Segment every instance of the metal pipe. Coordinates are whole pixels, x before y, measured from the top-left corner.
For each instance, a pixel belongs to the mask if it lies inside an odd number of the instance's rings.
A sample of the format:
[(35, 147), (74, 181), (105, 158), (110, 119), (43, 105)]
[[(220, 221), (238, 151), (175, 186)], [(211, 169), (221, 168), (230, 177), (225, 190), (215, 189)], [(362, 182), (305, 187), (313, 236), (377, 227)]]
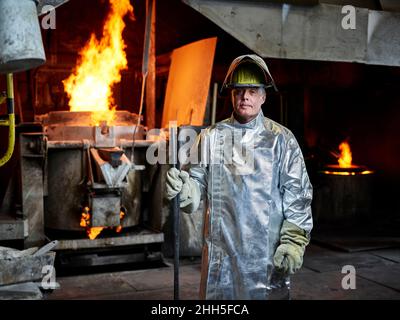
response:
[[(69, 149), (82, 148), (87, 145), (83, 140), (51, 140), (47, 141), (47, 148), (50, 149)], [(139, 140), (135, 140), (135, 146), (138, 147), (147, 147), (155, 143), (162, 143), (159, 141)], [(127, 148), (132, 146), (132, 140), (121, 140), (117, 145), (118, 146)], [(96, 146), (95, 142), (90, 142), (88, 146), (89, 147), (94, 147)]]
[(14, 106), (13, 73), (8, 73), (7, 76), (7, 97), (6, 101), (7, 105), (8, 120), (0, 121), (0, 126), (8, 126), (9, 128), (8, 146), (5, 154), (0, 160), (0, 167), (9, 161), (13, 153), (15, 144), (15, 123)]

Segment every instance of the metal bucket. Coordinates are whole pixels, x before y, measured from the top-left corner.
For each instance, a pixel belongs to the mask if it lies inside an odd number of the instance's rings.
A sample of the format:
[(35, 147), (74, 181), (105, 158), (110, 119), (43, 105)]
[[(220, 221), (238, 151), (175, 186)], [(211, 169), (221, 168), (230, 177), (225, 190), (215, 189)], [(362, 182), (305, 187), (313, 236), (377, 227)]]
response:
[(22, 71), (37, 67), (45, 62), (45, 54), (41, 36), (41, 32), (37, 15), (36, 3), (32, 0), (0, 0), (0, 73), (10, 73)]

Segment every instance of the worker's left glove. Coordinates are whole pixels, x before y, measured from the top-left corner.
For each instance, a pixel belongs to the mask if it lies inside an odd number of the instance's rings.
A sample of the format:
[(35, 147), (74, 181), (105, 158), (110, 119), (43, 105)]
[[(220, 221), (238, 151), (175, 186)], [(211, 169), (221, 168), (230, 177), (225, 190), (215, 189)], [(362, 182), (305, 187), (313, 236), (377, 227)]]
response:
[(293, 274), (298, 271), (301, 267), (303, 263), (303, 257), (306, 245), (308, 245), (309, 241), (309, 237), (306, 232), (306, 231), (292, 223), (291, 223), (284, 219), (280, 234), (280, 244), (277, 249), (274, 256), (274, 264), (277, 269), (285, 274)]
[(180, 196), (180, 207), (184, 212), (189, 213), (196, 211), (199, 205), (201, 196), (199, 187), (196, 182), (190, 178), (189, 174), (185, 171), (180, 171), (176, 168), (172, 168), (167, 171), (166, 190), (166, 199), (171, 200), (179, 194)]

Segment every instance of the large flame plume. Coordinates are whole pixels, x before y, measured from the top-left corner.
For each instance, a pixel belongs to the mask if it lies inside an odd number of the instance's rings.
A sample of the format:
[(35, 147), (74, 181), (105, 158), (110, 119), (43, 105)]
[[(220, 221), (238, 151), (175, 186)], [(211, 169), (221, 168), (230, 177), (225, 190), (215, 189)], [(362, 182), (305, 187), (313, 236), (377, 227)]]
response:
[(133, 20), (133, 8), (128, 0), (109, 0), (111, 8), (103, 28), (102, 38), (99, 41), (94, 33), (79, 54), (79, 61), (74, 71), (67, 79), (63, 81), (65, 91), (70, 99), (69, 103), (70, 111), (91, 111), (94, 124), (97, 125), (102, 121), (113, 122), (116, 107), (112, 95), (112, 86), (121, 80), (121, 70), (127, 69), (127, 61), (125, 51), (126, 46), (122, 37), (122, 33), (125, 27), (123, 17), (128, 14)]

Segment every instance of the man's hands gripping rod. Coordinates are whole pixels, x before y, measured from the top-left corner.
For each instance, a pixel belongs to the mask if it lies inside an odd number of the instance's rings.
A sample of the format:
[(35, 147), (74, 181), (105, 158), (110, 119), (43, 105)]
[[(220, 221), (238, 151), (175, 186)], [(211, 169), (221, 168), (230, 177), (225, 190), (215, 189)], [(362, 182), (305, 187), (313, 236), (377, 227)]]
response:
[(179, 193), (180, 197), (180, 207), (184, 212), (189, 213), (196, 211), (199, 205), (201, 196), (199, 187), (196, 181), (192, 179), (186, 171), (181, 170), (181, 171), (175, 168), (171, 168), (167, 173), (166, 188), (166, 197), (169, 201), (176, 197)]

